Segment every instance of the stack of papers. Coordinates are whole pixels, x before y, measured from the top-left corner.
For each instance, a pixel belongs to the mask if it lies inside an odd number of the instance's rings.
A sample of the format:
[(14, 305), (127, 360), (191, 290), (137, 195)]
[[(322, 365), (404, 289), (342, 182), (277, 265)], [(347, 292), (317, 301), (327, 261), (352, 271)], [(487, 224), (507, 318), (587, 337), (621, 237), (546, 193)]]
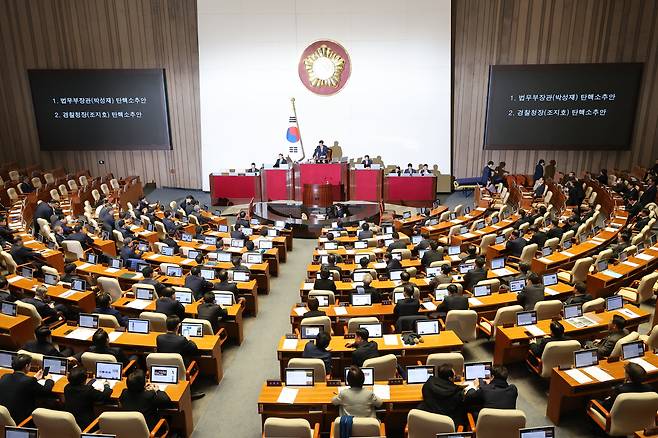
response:
[(430, 301), (426, 301), (428, 302), (423, 302), (421, 303), (424, 308), (430, 311), (432, 311), (436, 310), (437, 306), (432, 302)]
[(305, 314), (307, 310), (305, 307), (296, 307), (295, 309), (294, 307), (294, 312), (299, 316), (303, 316), (304, 312)]
[(293, 404), (295, 400), (299, 390), (294, 388), (283, 387), (277, 399), (277, 403)]
[(629, 360), (629, 362), (632, 362), (637, 364), (641, 366), (645, 369), (646, 372), (649, 372), (656, 371), (658, 368), (653, 365), (645, 360), (641, 358), (634, 358)]
[(574, 257), (574, 254), (567, 251), (562, 251), (561, 254), (567, 257)]
[(525, 328), (532, 336), (537, 337), (545, 336), (547, 334), (541, 329), (532, 323), (531, 325), (529, 325), (525, 326)]
[(617, 309), (617, 312), (624, 316), (628, 317), (629, 318), (639, 318), (639, 315), (636, 313), (626, 308), (620, 308), (622, 309)]
[(114, 268), (106, 268), (105, 271), (107, 273), (115, 273), (120, 271), (120, 269)]
[(578, 383), (581, 384), (592, 382), (592, 379), (578, 369), (569, 369), (564, 372), (568, 375)]
[(640, 266), (639, 264), (638, 264), (627, 260), (621, 263), (624, 265), (626, 265), (634, 268)]
[(497, 276), (506, 276), (513, 275), (514, 273), (506, 268), (501, 268), (493, 270), (493, 273)]
[(125, 332), (116, 331), (112, 331), (114, 332), (110, 332), (108, 335), (110, 342), (114, 342)]
[(287, 350), (296, 350), (297, 348), (298, 343), (298, 339), (284, 339), (282, 347), (282, 349)]
[(8, 283), (12, 284), (24, 278), (25, 277), (19, 276), (21, 275), (17, 275), (8, 279), (7, 278)]
[(654, 258), (654, 256), (644, 253), (639, 253), (641, 254), (636, 254), (635, 257), (648, 261), (652, 261)]
[(96, 330), (95, 329), (87, 328), (77, 328), (71, 332), (64, 337), (71, 339), (83, 340), (87, 340), (91, 338), (95, 332)]
[(584, 316), (580, 316), (582, 317), (576, 317), (564, 320), (576, 328), (581, 328), (596, 325), (597, 323), (589, 318)]
[(339, 316), (348, 314), (347, 313), (347, 309), (345, 307), (341, 306), (338, 306), (334, 307), (334, 313)]
[(149, 256), (148, 255), (147, 259), (152, 260), (156, 260), (161, 256), (158, 254), (153, 254)]
[(620, 278), (624, 276), (624, 274), (618, 273), (609, 269), (607, 269), (601, 272), (601, 273), (607, 276), (614, 278)]
[(83, 264), (77, 267), (77, 269), (82, 270), (86, 269), (92, 266), (93, 266), (93, 264), (87, 263), (83, 263)]
[(599, 381), (606, 381), (613, 380), (615, 379), (606, 372), (597, 366), (591, 366), (589, 367), (583, 368), (583, 372), (584, 371), (588, 374), (595, 379)]
[(194, 262), (194, 259), (187, 258), (185, 259), (180, 263), (183, 264), (189, 264)]
[(398, 335), (394, 334), (390, 334), (386, 335), (383, 335), (384, 345), (394, 346), (399, 345), (398, 339)]
[(152, 301), (147, 300), (135, 299), (127, 304), (126, 307), (137, 309), (141, 310), (146, 308), (148, 305), (152, 303)]
[(468, 300), (470, 306), (480, 305), (484, 304), (477, 298), (473, 297), (469, 297)]
[(544, 292), (550, 295), (557, 295), (559, 292), (555, 290), (550, 287), (545, 287)]

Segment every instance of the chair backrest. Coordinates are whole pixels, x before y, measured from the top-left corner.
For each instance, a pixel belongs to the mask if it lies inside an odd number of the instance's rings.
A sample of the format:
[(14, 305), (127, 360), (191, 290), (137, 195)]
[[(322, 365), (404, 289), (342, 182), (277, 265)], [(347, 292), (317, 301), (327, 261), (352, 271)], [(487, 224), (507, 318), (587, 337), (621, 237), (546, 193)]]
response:
[(536, 244), (531, 244), (525, 246), (522, 251), (520, 258), (519, 257), (520, 262), (531, 263), (533, 258), (536, 253), (538, 249), (538, 245)]
[(147, 289), (151, 291), (154, 300), (158, 298), (158, 295), (154, 285), (143, 283), (136, 283), (132, 285), (131, 290), (132, 292), (136, 294), (137, 289)]
[(152, 312), (146, 311), (140, 313), (139, 317), (150, 321), (150, 331), (159, 332), (166, 332), (166, 323), (167, 315), (157, 312)]
[(492, 322), (493, 326), (491, 329), (491, 331), (494, 338), (495, 336), (497, 326), (509, 324), (511, 325), (515, 324), (516, 320), (516, 313), (522, 311), (523, 311), (523, 306), (517, 305), (510, 306), (505, 306), (497, 309), (494, 319)]
[(96, 368), (96, 362), (110, 362), (115, 363), (117, 361), (114, 355), (108, 354), (104, 354), (89, 352), (84, 352), (81, 357), (83, 367), (90, 373), (94, 373)]
[(17, 265), (11, 254), (5, 251), (0, 251), (0, 255), (1, 255), (4, 262), (6, 268), (9, 274), (15, 274), (17, 269)]
[(31, 357), (31, 361), (30, 368), (33, 369), (42, 368), (43, 360), (43, 354), (31, 352), (26, 350), (18, 350), (18, 354), (25, 354)]
[(181, 266), (173, 263), (160, 263), (159, 268), (161, 274), (164, 275), (166, 274), (168, 266), (169, 267), (177, 267)]
[(544, 320), (548, 319), (559, 318), (563, 309), (563, 305), (562, 301), (558, 300), (544, 300), (536, 303), (534, 309), (537, 313), (537, 320)]
[(639, 338), (639, 334), (634, 331), (618, 340), (615, 345), (609, 357), (612, 358), (618, 358), (621, 354), (621, 349), (622, 345), (631, 342), (635, 341)]
[(184, 318), (182, 322), (201, 324), (202, 324), (203, 328), (202, 327), (203, 335), (214, 335), (212, 325), (209, 320), (202, 319), (188, 318)]
[(572, 239), (575, 234), (573, 230), (568, 230), (563, 234), (561, 239), (560, 240), (560, 245), (563, 245), (564, 243), (565, 242)]
[(435, 414), (417, 409), (411, 409), (407, 415), (407, 426), (409, 430), (408, 438), (436, 438), (436, 433), (450, 433), (455, 431), (455, 424), (453, 420), (446, 415)]
[(52, 173), (46, 173), (42, 176), (44, 176), (44, 180), (45, 180), (47, 184), (53, 184), (55, 181), (54, 177)]
[(84, 251), (82, 247), (80, 242), (76, 240), (65, 240), (61, 242), (66, 254), (65, 255), (69, 260), (74, 259), (79, 260), (84, 259)]
[(548, 247), (552, 249), (554, 251), (556, 250), (559, 244), (560, 240), (557, 236), (553, 238), (545, 240), (544, 247)]
[(122, 291), (119, 283), (116, 278), (106, 277), (98, 277), (97, 283), (102, 291), (109, 294), (113, 302), (120, 298), (122, 295)]
[(43, 438), (79, 438), (81, 434), (81, 429), (77, 424), (74, 417), (71, 413), (60, 410), (55, 410), (40, 408), (36, 408), (32, 414), (33, 420), (39, 431), (39, 436)]
[(9, 171), (8, 175), (11, 181), (19, 181), (20, 174), (19, 172), (15, 170), (10, 170), (12, 171)]
[(54, 188), (50, 190), (50, 195), (52, 199), (56, 201), (60, 201), (61, 199), (59, 192), (55, 189)]
[(492, 279), (488, 279), (479, 281), (476, 285), (476, 286), (481, 285), (486, 285), (490, 286), (492, 293), (495, 293), (499, 291), (500, 285), (500, 280), (496, 278)]
[(99, 320), (99, 327), (112, 328), (116, 329), (120, 327), (120, 325), (117, 319), (114, 315), (102, 314), (94, 314), (98, 316)]
[(653, 289), (655, 284), (658, 279), (658, 272), (653, 272), (653, 273), (643, 276), (637, 288), (638, 302), (642, 303), (651, 299), (654, 295)]
[[(368, 437), (366, 438), (380, 437), (380, 423), (377, 418), (365, 417), (354, 417), (353, 420), (351, 438), (357, 438)], [(334, 438), (343, 438), (340, 433), (340, 417), (337, 417), (334, 421), (332, 426), (333, 428), (333, 434)]]
[[(414, 286), (414, 290), (413, 297), (415, 299), (420, 300), (420, 291), (418, 287)], [(399, 286), (393, 289), (393, 295), (396, 293), (403, 293), (405, 287)]]
[(656, 414), (658, 407), (658, 394), (655, 392), (648, 392), (644, 393), (627, 393), (618, 395), (610, 411), (610, 428), (609, 435), (614, 436), (622, 436), (631, 435), (636, 431), (651, 427), (654, 427)]
[(590, 267), (594, 261), (592, 257), (585, 257), (577, 260), (572, 269), (571, 274), (571, 282), (574, 283), (580, 281), (585, 281)]
[(108, 411), (102, 413), (99, 417), (99, 431), (103, 434), (114, 434), (118, 438), (149, 438), (150, 432), (144, 418), (143, 414), (139, 412), (128, 412)]
[(464, 367), (464, 358), (462, 354), (457, 352), (451, 352), (449, 353), (435, 353), (428, 355), (426, 362), (427, 366), (434, 366), (437, 370), (440, 365), (446, 364), (451, 366), (457, 375), (461, 375), (462, 371)]
[(473, 310), (452, 310), (447, 313), (446, 320), (446, 330), (451, 330), (455, 332), (460, 339), (464, 342), (474, 341), (476, 338), (477, 312)]
[(66, 186), (67, 185), (61, 184), (58, 187), (60, 194), (64, 197), (68, 196), (68, 190)]
[(595, 299), (585, 302), (582, 307), (583, 313), (595, 311), (599, 311), (604, 310), (605, 306), (605, 302), (604, 298), (595, 298)]
[(9, 426), (16, 426), (16, 424), (8, 410), (5, 406), (0, 405), (0, 427)]
[(81, 175), (78, 180), (79, 180), (81, 186), (86, 187), (88, 184), (88, 180), (86, 176), (85, 175)]
[(174, 366), (178, 367), (178, 381), (186, 381), (186, 369), (184, 361), (181, 355), (177, 353), (149, 353), (146, 357), (146, 363), (148, 370), (153, 365), (157, 365)]
[(113, 190), (118, 190), (120, 189), (120, 185), (117, 179), (114, 178), (110, 180), (110, 184)]
[(103, 194), (107, 196), (111, 194), (111, 192), (107, 184), (103, 183), (100, 187)]
[(397, 357), (393, 354), (388, 354), (386, 355), (365, 360), (363, 364), (364, 367), (374, 367), (374, 376), (375, 380), (386, 380), (397, 377)]
[(302, 319), (300, 325), (323, 325), (325, 333), (331, 333), (331, 319), (327, 316), (319, 316), (315, 317), (309, 317)]
[(393, 253), (397, 253), (401, 254), (401, 258), (404, 259), (410, 259), (411, 257), (411, 251), (408, 249), (395, 249), (391, 252)]
[(32, 185), (36, 188), (38, 189), (42, 187), (43, 185), (39, 177), (33, 177), (31, 180)]
[(416, 321), (422, 320), (426, 320), (429, 318), (425, 315), (408, 315), (406, 316), (402, 316), (398, 317), (395, 325), (397, 333), (401, 333), (407, 331), (414, 331)]
[(648, 349), (652, 350), (652, 351), (658, 348), (658, 325), (655, 325), (650, 331), (645, 341), (645, 342), (648, 347)]
[(326, 379), (326, 370), (324, 362), (322, 359), (314, 358), (293, 358), (288, 361), (287, 368), (308, 369), (313, 369), (314, 373), (314, 382), (324, 382)]
[(313, 438), (313, 431), (308, 420), (299, 418), (295, 419), (273, 417), (269, 417), (265, 421), (263, 429), (264, 438)]
[(30, 334), (34, 340), (34, 330), (41, 325), (42, 319), (35, 306), (29, 303), (25, 303), (21, 301), (16, 301), (17, 307), (17, 314), (27, 316), (31, 319), (32, 326), (30, 329)]
[(493, 234), (487, 234), (482, 237), (479, 248), (480, 248), (480, 254), (484, 254), (486, 253), (486, 249), (493, 244), (494, 244), (496, 237), (496, 235), (492, 233)]
[(320, 290), (312, 289), (314, 290), (310, 290), (308, 295), (309, 297), (317, 295), (324, 295), (328, 296), (328, 301), (330, 305), (336, 304), (335, 303), (335, 295), (333, 291), (327, 290)]
[(500, 409), (484, 408), (479, 412), (476, 424), (477, 438), (484, 438), (515, 437), (519, 435), (519, 429), (524, 428), (526, 424), (526, 417), (523, 411), (516, 409)]
[(582, 347), (579, 342), (575, 340), (570, 340), (566, 341), (553, 341), (548, 343), (545, 348), (541, 358), (542, 362), (542, 369), (540, 375), (542, 377), (547, 378), (551, 377), (552, 369), (559, 366), (570, 367), (573, 365), (573, 352), (578, 350)]
[(348, 333), (355, 333), (358, 328), (360, 324), (364, 324), (379, 323), (379, 319), (376, 317), (353, 317), (348, 320)]
[(608, 260), (612, 257), (613, 253), (613, 249), (607, 249), (600, 252), (599, 253), (594, 261), (593, 265), (595, 266), (601, 261)]
[(154, 224), (156, 232), (157, 232), (158, 238), (162, 240), (166, 237), (166, 229), (163, 223), (157, 220), (156, 220)]

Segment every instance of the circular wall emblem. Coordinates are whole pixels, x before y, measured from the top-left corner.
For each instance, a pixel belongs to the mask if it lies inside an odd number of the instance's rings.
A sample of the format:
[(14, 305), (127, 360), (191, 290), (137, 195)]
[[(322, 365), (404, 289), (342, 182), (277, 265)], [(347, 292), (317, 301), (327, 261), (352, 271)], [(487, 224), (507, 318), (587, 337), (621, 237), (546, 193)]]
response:
[(335, 42), (326, 40), (314, 42), (305, 49), (300, 59), (298, 67), (298, 73), (302, 82), (307, 89), (314, 93), (322, 95), (331, 95), (336, 93), (342, 89), (348, 80), (351, 73), (351, 63), (348, 55), (344, 47)]

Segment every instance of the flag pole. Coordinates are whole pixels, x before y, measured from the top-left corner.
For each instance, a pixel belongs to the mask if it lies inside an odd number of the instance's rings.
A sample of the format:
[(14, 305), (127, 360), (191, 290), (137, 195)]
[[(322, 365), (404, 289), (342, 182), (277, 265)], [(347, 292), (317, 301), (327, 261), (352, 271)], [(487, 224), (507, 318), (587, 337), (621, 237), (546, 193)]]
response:
[(301, 135), (301, 131), (299, 127), (299, 123), (296, 111), (295, 101), (295, 97), (291, 97), (291, 102), (295, 119), (295, 121), (298, 131), (299, 135), (299, 139), (302, 155), (301, 159), (299, 159), (299, 161), (303, 161), (305, 157), (305, 152), (303, 144), (302, 136)]

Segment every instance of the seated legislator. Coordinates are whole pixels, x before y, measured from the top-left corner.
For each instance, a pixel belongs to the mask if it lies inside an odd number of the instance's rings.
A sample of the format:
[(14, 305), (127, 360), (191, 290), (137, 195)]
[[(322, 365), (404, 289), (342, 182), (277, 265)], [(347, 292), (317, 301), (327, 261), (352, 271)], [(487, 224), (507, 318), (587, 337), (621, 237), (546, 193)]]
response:
[(453, 368), (447, 364), (443, 364), (438, 367), (435, 375), (429, 377), (422, 387), (422, 396), (423, 400), (418, 407), (418, 409), (437, 414), (445, 415), (451, 418), (455, 424), (464, 424), (465, 415), (464, 394), (462, 387), (454, 383), (456, 377)]
[(458, 288), (455, 284), (450, 284), (447, 289), (449, 295), (445, 297), (441, 303), (437, 307), (437, 312), (439, 313), (440, 317), (445, 318), (448, 312), (452, 310), (469, 310), (469, 305), (468, 298), (460, 293)]
[(477, 257), (475, 260), (475, 265), (474, 269), (469, 270), (464, 276), (464, 289), (471, 291), (476, 284), (480, 281), (487, 279), (487, 270), (485, 267), (485, 259), (481, 257)]
[(161, 291), (157, 300), (156, 301), (156, 312), (162, 313), (168, 316), (177, 315), (181, 320), (185, 318), (185, 307), (181, 303), (177, 301), (174, 297), (175, 292), (173, 288), (169, 287), (165, 287)]
[(491, 371), (491, 376), (480, 383), (480, 379), (474, 379), (472, 388), (468, 389), (465, 395), (465, 404), (468, 410), (474, 413), (476, 418), (481, 408), (506, 409), (516, 409), (516, 403), (518, 395), (518, 390), (516, 386), (508, 383), (509, 372), (505, 366), (494, 366)]
[(312, 296), (308, 298), (307, 305), (309, 310), (303, 314), (302, 319), (310, 317), (326, 316), (326, 312), (319, 310), (319, 302), (317, 298)]
[(410, 283), (404, 285), (403, 292), (404, 298), (396, 303), (394, 309), (394, 315), (398, 318), (406, 316), (411, 316), (418, 315), (420, 308), (420, 304), (419, 300), (413, 297), (414, 291), (414, 286)]
[(368, 341), (369, 334), (367, 330), (362, 328), (356, 329), (354, 342), (346, 345), (348, 347), (356, 349), (352, 353), (352, 363), (357, 366), (362, 367), (364, 361), (371, 358), (379, 357), (378, 344), (373, 341)]
[(21, 265), (36, 261), (38, 253), (29, 248), (24, 246), (24, 243), (21, 237), (18, 236), (14, 238), (13, 245), (10, 250), (10, 253), (17, 265)]
[(53, 343), (50, 329), (46, 326), (42, 325), (35, 329), (35, 340), (29, 341), (23, 346), (23, 349), (32, 353), (42, 354), (47, 356), (62, 357), (62, 358), (71, 356), (72, 352), (68, 347), (60, 351), (58, 347)]
[(417, 172), (416, 171), (413, 167), (413, 165), (412, 163), (408, 163), (407, 167), (403, 172), (404, 175), (413, 175)]
[(587, 288), (584, 282), (576, 282), (574, 286), (574, 295), (570, 297), (565, 301), (565, 305), (578, 304), (583, 304), (594, 299), (587, 291)]
[(393, 258), (391, 253), (388, 252), (383, 255), (383, 260), (385, 264), (386, 262), (386, 268), (389, 272), (392, 270), (398, 270), (402, 269), (402, 266), (399, 260)]
[(641, 393), (654, 391), (653, 387), (647, 383), (643, 383), (647, 377), (647, 373), (641, 365), (631, 362), (627, 362), (624, 366), (625, 378), (623, 383), (615, 386), (612, 394), (601, 402), (606, 410), (610, 411), (618, 395), (628, 393)]
[(233, 266), (232, 270), (235, 271), (246, 272), (250, 272), (250, 270), (248, 267), (241, 264), (241, 256), (237, 255), (239, 256), (233, 256), (231, 259)]
[(124, 261), (124, 265), (128, 265), (134, 260), (141, 260), (141, 256), (140, 252), (136, 249), (138, 245), (138, 241), (129, 237), (124, 239), (124, 245), (121, 249), (119, 253), (119, 257)]
[[(125, 365), (129, 362), (128, 361), (124, 353), (122, 348), (110, 346), (110, 341), (108, 333), (102, 328), (98, 328), (92, 336), (92, 344), (87, 348), (85, 352), (110, 355), (114, 357), (118, 363)], [(80, 363), (82, 362), (81, 357), (84, 352), (80, 352), (75, 355), (76, 360)]]
[(565, 329), (563, 325), (558, 321), (552, 321), (550, 325), (550, 335), (545, 337), (536, 339), (535, 342), (531, 342), (529, 347), (531, 352), (538, 358), (542, 358), (541, 357), (546, 347), (550, 342), (559, 341), (563, 341), (570, 340), (570, 338), (564, 335)]
[(359, 240), (369, 239), (374, 237), (374, 234), (372, 230), (370, 230), (370, 225), (366, 222), (361, 225), (361, 231), (359, 231), (357, 236)]
[(442, 261), (444, 258), (444, 254), (443, 247), (440, 247), (438, 242), (434, 240), (429, 240), (429, 249), (426, 250), (421, 259), (421, 264), (426, 268), (430, 266), (432, 262), (438, 261)]
[(373, 163), (373, 162), (369, 155), (366, 154), (361, 162), (364, 168), (371, 168)]
[(77, 273), (76, 272), (77, 266), (73, 263), (67, 263), (64, 267), (64, 274), (65, 275), (61, 276), (60, 281), (64, 283), (69, 283), (69, 284), (73, 282), (73, 280), (80, 279), (82, 278), (75, 274)]
[(394, 231), (392, 234), (393, 242), (389, 244), (387, 248), (387, 252), (391, 252), (395, 249), (406, 249), (407, 245), (405, 242), (401, 240), (398, 232)]
[(370, 287), (373, 280), (372, 276), (369, 274), (363, 275), (363, 286), (358, 286), (354, 289), (356, 294), (371, 294), (371, 303), (382, 303), (382, 295), (380, 291), (376, 288)]
[(67, 308), (62, 304), (55, 305), (47, 294), (48, 290), (45, 285), (41, 285), (36, 288), (34, 297), (28, 297), (21, 300), (26, 303), (31, 304), (35, 307), (37, 311), (42, 318), (57, 318), (62, 313), (66, 312)]
[(625, 329), (626, 321), (621, 315), (614, 315), (609, 324), (608, 334), (605, 338), (586, 343), (588, 344), (588, 348), (597, 348), (598, 356), (602, 358), (608, 357), (612, 352), (618, 340), (627, 335), (628, 335), (628, 331)]
[(191, 269), (190, 274), (186, 277), (184, 282), (184, 286), (192, 291), (194, 296), (196, 300), (200, 299), (205, 293), (205, 292), (213, 290), (214, 286), (213, 284), (205, 279), (201, 276), (201, 268), (198, 266), (196, 266)]
[(315, 280), (313, 289), (318, 290), (328, 290), (336, 293), (337, 289), (334, 281), (329, 278), (331, 273), (328, 269), (322, 268), (320, 271), (320, 278)]
[(526, 286), (518, 293), (517, 298), (518, 303), (523, 307), (525, 311), (530, 311), (534, 309), (536, 303), (544, 300), (545, 296), (544, 287), (538, 274), (534, 273), (530, 273), (526, 281)]
[(307, 342), (304, 349), (302, 358), (311, 358), (320, 359), (324, 362), (325, 370), (328, 375), (331, 374), (332, 365), (331, 352), (327, 350), (331, 340), (330, 334), (320, 331), (316, 336), (315, 340)]
[(333, 397), (332, 404), (339, 406), (339, 416), (366, 417), (376, 417), (375, 409), (382, 405), (383, 401), (378, 397), (369, 389), (363, 388), (365, 377), (363, 372), (358, 366), (351, 366), (348, 371), (346, 381), (348, 387)]
[(81, 245), (84, 250), (90, 249), (93, 243), (93, 239), (86, 233), (82, 226), (76, 224), (73, 229), (73, 233), (69, 234), (66, 238), (66, 240), (72, 240), (80, 242)]
[(119, 311), (111, 306), (111, 296), (106, 293), (102, 292), (97, 296), (96, 301), (97, 306), (93, 313), (101, 314), (106, 315), (110, 315), (115, 317), (120, 326), (125, 327), (127, 324), (127, 318)]
[(506, 243), (505, 248), (509, 253), (512, 256), (517, 258), (521, 256), (523, 249), (527, 244), (527, 242), (520, 234), (519, 230), (513, 230), (510, 235), (509, 239)]
[(452, 269), (450, 265), (446, 264), (441, 266), (441, 273), (433, 278), (431, 282), (434, 288), (439, 285), (444, 284), (448, 284), (452, 283), (453, 279), (452, 274), (451, 276)]
[(284, 165), (287, 165), (287, 161), (284, 157), (284, 154), (280, 153), (279, 155), (278, 153), (278, 157), (273, 166), (273, 168), (279, 168)]
[[(13, 360), (12, 365), (13, 373), (6, 374), (0, 378), (0, 405), (5, 406), (17, 424), (30, 416), (36, 407), (36, 401), (37, 397), (51, 394), (54, 382), (49, 375), (44, 376), (42, 369), (38, 370), (33, 377), (26, 374), (30, 371), (31, 357), (25, 354), (18, 354)], [(37, 381), (41, 379), (45, 379), (43, 386)]]
[(99, 391), (86, 382), (87, 378), (87, 373), (85, 368), (81, 366), (76, 366), (68, 373), (68, 382), (64, 389), (64, 409), (73, 415), (78, 426), (83, 430), (92, 423), (95, 418), (94, 407), (95, 403), (108, 403), (111, 399), (112, 390), (107, 381), (104, 382), (103, 391)]
[(139, 283), (148, 284), (154, 287), (157, 294), (160, 295), (161, 291), (166, 286), (153, 278), (153, 274), (154, 272), (152, 267), (148, 266), (141, 270), (144, 277)]
[(177, 353), (181, 355), (187, 364), (191, 361), (192, 356), (197, 356), (199, 352), (198, 348), (194, 342), (181, 335), (178, 335), (181, 321), (177, 316), (168, 316), (166, 322), (167, 332), (163, 334), (158, 335), (156, 339), (157, 352), (162, 353)]
[(151, 383), (147, 384), (144, 371), (136, 368), (127, 378), (126, 383), (126, 387), (122, 392), (119, 399), (121, 409), (125, 411), (134, 411), (139, 412), (144, 416), (147, 426), (151, 429), (156, 425), (159, 420), (158, 409), (169, 407), (171, 401), (167, 393), (158, 389), (157, 385)]
[(5, 301), (14, 302), (20, 299), (19, 297), (15, 295), (13, 291), (8, 288), (9, 284), (7, 280), (4, 276), (0, 275), (0, 301)]
[(206, 292), (203, 297), (203, 303), (199, 304), (197, 310), (198, 318), (206, 320), (210, 322), (214, 333), (216, 333), (219, 328), (219, 322), (228, 315), (227, 311), (215, 302), (215, 295), (211, 292)]
[(430, 235), (427, 233), (422, 233), (421, 236), (422, 240), (413, 247), (417, 251), (423, 250), (427, 250), (431, 245), (432, 240), (430, 239)]
[(217, 275), (219, 282), (214, 284), (214, 290), (232, 292), (237, 301), (239, 291), (237, 285), (228, 281), (228, 271), (221, 269)]

